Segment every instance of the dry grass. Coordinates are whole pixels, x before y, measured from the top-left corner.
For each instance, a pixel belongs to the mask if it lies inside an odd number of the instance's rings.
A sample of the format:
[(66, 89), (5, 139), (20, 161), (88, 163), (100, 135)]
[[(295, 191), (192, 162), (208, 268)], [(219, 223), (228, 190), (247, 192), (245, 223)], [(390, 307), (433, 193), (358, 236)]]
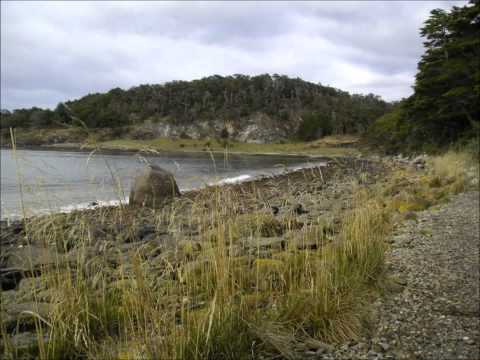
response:
[[(150, 358), (175, 359), (247, 359), (259, 357), (293, 359), (311, 338), (327, 342), (339, 342), (358, 337), (364, 330), (368, 315), (366, 303), (375, 295), (378, 280), (382, 278), (386, 241), (394, 218), (405, 213), (424, 209), (458, 190), (458, 183), (464, 180), (458, 157), (448, 155), (434, 160), (426, 175), (407, 171), (395, 171), (386, 182), (356, 188), (352, 208), (342, 213), (342, 222), (334, 233), (321, 217), (309, 224), (300, 223), (292, 213), (277, 218), (262, 210), (266, 205), (256, 192), (249, 193), (246, 200), (233, 188), (213, 188), (210, 193), (175, 203), (162, 211), (149, 213), (156, 229), (169, 229), (176, 234), (176, 246), (159, 248), (157, 244), (139, 244), (126, 253), (115, 236), (93, 251), (95, 239), (91, 231), (92, 219), (87, 212), (63, 216), (35, 219), (26, 225), (31, 243), (54, 244), (59, 258), (69, 255), (69, 263), (62, 262), (44, 270), (41, 276), (53, 307), (47, 318), (35, 317), (35, 330), (39, 344), (26, 352), (44, 359), (82, 358), (127, 359)], [(96, 223), (121, 223), (133, 239), (135, 221), (139, 221), (128, 208), (98, 210), (95, 214)], [(2, 329), (5, 356), (15, 357), (22, 354), (9, 342), (6, 330)], [(198, 237), (178, 230), (179, 225), (198, 228)], [(39, 293), (31, 294), (37, 303), (46, 295)], [(308, 248), (297, 244), (316, 244)]]
[(471, 161), (471, 157), (467, 153), (461, 152), (456, 152), (450, 151), (443, 155), (432, 158), (430, 164), (431, 171), (437, 176), (442, 179), (447, 180), (463, 176), (466, 169)]
[[(39, 324), (37, 334), (39, 339), (46, 337), (48, 341), (39, 341), (38, 354), (40, 358), (91, 357), (132, 358), (143, 357), (200, 359), (209, 358), (249, 358), (252, 354), (281, 354), (287, 358), (294, 356), (292, 351), (310, 336), (328, 341), (341, 341), (357, 335), (361, 329), (362, 317), (359, 300), (379, 275), (382, 264), (383, 244), (387, 224), (381, 207), (374, 201), (358, 208), (347, 216), (338, 239), (333, 241), (323, 237), (323, 232), (298, 225), (293, 215), (280, 220), (261, 212), (236, 216), (235, 195), (218, 187), (213, 198), (212, 209), (205, 213), (201, 204), (190, 206), (190, 217), (205, 231), (201, 241), (194, 247), (185, 237), (173, 253), (164, 252), (163, 263), (152, 264), (138, 251), (126, 257), (119, 254), (119, 263), (113, 268), (110, 256), (91, 257), (91, 239), (88, 228), (88, 218), (78, 214), (74, 226), (67, 229), (61, 222), (65, 217), (52, 218), (51, 222), (41, 225), (39, 219), (29, 225), (31, 241), (54, 244), (60, 255), (75, 254), (67, 268), (61, 264), (43, 272), (49, 289), (55, 292), (53, 309), (46, 321)], [(313, 236), (320, 246), (312, 250), (300, 250), (293, 246), (271, 247), (268, 253), (262, 252), (260, 239), (272, 239), (288, 232), (290, 241), (311, 242)], [(158, 216), (156, 220), (158, 227), (172, 221), (170, 212)], [(121, 214), (122, 209), (117, 209), (116, 219), (127, 218), (128, 214)], [(112, 242), (110, 251), (114, 254), (116, 245)], [(370, 233), (372, 225), (376, 231), (373, 237)]]
[(474, 154), (466, 152), (450, 151), (443, 155), (433, 158), (430, 164), (431, 173), (433, 178), (430, 184), (431, 187), (448, 186), (450, 192), (457, 193), (464, 191), (468, 187), (478, 187), (479, 179), (479, 164), (478, 153)]
[[(245, 143), (229, 142), (226, 149), (224, 143), (212, 140), (177, 139), (161, 138), (150, 140), (115, 140), (103, 142), (98, 145), (103, 149), (136, 150), (148, 152), (163, 151), (186, 151), (191, 152), (208, 151), (224, 153), (226, 151), (233, 154), (238, 153), (267, 154), (315, 155), (320, 156), (345, 156), (354, 155), (358, 153), (356, 149), (339, 147), (344, 143), (339, 139), (334, 139), (337, 141), (327, 143), (319, 142), (296, 142), (280, 144), (251, 144)], [(349, 139), (344, 141), (350, 144), (352, 140)]]

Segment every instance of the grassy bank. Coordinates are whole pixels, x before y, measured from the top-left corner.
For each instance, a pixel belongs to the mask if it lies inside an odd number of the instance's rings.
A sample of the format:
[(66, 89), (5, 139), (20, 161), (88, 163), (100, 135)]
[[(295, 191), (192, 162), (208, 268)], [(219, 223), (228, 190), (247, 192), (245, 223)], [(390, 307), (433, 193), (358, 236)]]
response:
[[(260, 144), (243, 143), (213, 139), (196, 139), (158, 138), (143, 140), (131, 139), (128, 132), (133, 130), (111, 129), (99, 129), (94, 132), (80, 128), (64, 128), (60, 129), (19, 129), (15, 130), (16, 147), (56, 149), (82, 149), (86, 150), (97, 149), (117, 151), (141, 151), (150, 153), (161, 152), (211, 152), (229, 153), (302, 155), (323, 156), (349, 156), (359, 154), (355, 147), (359, 141), (358, 137), (349, 135), (339, 136), (328, 136), (316, 141), (306, 142), (295, 141), (284, 143)], [(8, 129), (2, 129), (1, 138), (1, 145), (7, 147), (11, 145), (10, 133)]]
[(125, 140), (125, 139), (106, 141), (98, 144), (99, 148), (108, 149), (131, 150), (156, 151), (205, 151), (237, 153), (268, 154), (287, 154), (310, 155), (335, 156), (345, 156), (354, 155), (358, 153), (356, 149), (352, 147), (343, 147), (341, 146), (355, 144), (359, 139), (351, 136), (339, 136), (337, 137), (328, 137), (318, 141), (265, 144), (239, 143), (237, 142), (224, 142), (216, 140), (173, 139), (167, 138), (161, 138), (149, 140)]
[[(369, 328), (369, 303), (394, 281), (385, 276), (383, 267), (388, 235), (395, 224), (406, 219), (415, 219), (415, 212), (447, 200), (452, 193), (460, 192), (478, 177), (478, 168), (471, 170), (470, 157), (458, 152), (431, 159), (425, 172), (406, 167), (358, 162), (336, 165), (331, 168), (299, 171), (286, 176), (238, 185), (212, 188), (187, 194), (160, 211), (144, 209), (108, 208), (27, 220), (20, 237), (24, 248), (49, 250), (49, 260), (38, 261), (39, 256), (24, 257), (31, 272), (40, 275), (22, 279), (19, 290), (2, 291), (2, 314), (12, 315), (11, 307), (21, 305), (16, 318), (2, 321), (2, 345), (5, 358), (31, 354), (43, 359), (86, 358), (124, 359), (155, 358), (201, 359), (295, 358), (309, 350), (355, 338)], [(27, 346), (20, 346), (17, 334), (32, 333), (34, 341)], [(281, 207), (279, 214), (274, 215), (271, 210), (273, 205)], [(297, 211), (300, 202), (308, 212)]]

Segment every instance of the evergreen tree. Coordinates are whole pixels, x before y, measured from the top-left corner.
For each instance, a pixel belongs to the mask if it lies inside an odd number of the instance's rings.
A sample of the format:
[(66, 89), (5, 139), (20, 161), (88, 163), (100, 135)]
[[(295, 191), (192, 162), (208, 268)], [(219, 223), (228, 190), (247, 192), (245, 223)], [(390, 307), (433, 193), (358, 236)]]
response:
[(421, 35), (427, 39), (424, 43), (426, 50), (419, 63), (413, 98), (407, 109), (408, 114), (416, 124), (416, 136), (425, 141), (433, 137), (442, 144), (454, 140), (469, 131), (478, 131), (479, 117), (480, 43), (480, 6), (478, 2), (471, 2), (469, 6), (455, 7), (449, 12), (437, 9), (431, 12), (431, 16), (421, 30)]
[(421, 34), (425, 39), (425, 51), (418, 65), (413, 95), (396, 105), (391, 114), (386, 114), (377, 120), (369, 129), (369, 139), (384, 145), (388, 150), (403, 151), (407, 148), (414, 149), (444, 146), (459, 140), (478, 136), (480, 113), (480, 2), (476, 0), (463, 7), (454, 6), (449, 12), (439, 9), (432, 10), (431, 15), (421, 30)]

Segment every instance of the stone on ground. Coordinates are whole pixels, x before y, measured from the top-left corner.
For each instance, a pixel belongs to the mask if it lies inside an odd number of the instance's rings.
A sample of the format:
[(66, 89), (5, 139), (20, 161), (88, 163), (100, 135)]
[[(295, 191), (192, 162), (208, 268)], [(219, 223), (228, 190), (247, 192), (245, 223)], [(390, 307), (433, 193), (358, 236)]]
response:
[(143, 207), (158, 208), (162, 207), (167, 202), (173, 198), (181, 195), (173, 174), (155, 165), (149, 165), (143, 173), (136, 178), (130, 193), (129, 203), (133, 206)]

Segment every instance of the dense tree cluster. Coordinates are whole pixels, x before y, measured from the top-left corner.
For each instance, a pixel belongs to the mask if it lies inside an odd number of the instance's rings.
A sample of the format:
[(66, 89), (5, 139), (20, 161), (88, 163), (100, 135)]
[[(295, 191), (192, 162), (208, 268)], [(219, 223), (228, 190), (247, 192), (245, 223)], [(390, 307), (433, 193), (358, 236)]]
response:
[(399, 150), (407, 145), (412, 148), (444, 146), (462, 139), (466, 139), (478, 136), (480, 115), (480, 3), (472, 0), (468, 5), (461, 7), (454, 6), (449, 12), (439, 9), (433, 10), (420, 33), (425, 39), (425, 52), (419, 63), (413, 95), (396, 106), (392, 113), (384, 115), (371, 128), (370, 135), (375, 141), (385, 143), (391, 150)]
[[(154, 121), (165, 117), (173, 123), (187, 123), (199, 120), (220, 119), (240, 122), (256, 113), (263, 113), (280, 122), (286, 122), (305, 117), (308, 123), (303, 129), (310, 127), (316, 134), (321, 134), (313, 118), (320, 117), (330, 124), (329, 132), (338, 133), (360, 133), (366, 130), (373, 120), (385, 113), (389, 108), (389, 104), (372, 94), (366, 95), (353, 95), (337, 89), (285, 76), (264, 74), (257, 76), (236, 75), (223, 77), (216, 75), (193, 81), (174, 81), (159, 85), (143, 85), (126, 90), (117, 88), (102, 94), (90, 94), (79, 99), (61, 104), (53, 111), (35, 108), (18, 110), (2, 115), (1, 127), (45, 127), (80, 122), (91, 128), (104, 127), (114, 127), (138, 124), (148, 119)], [(311, 133), (301, 133), (302, 138), (312, 138)]]
[(317, 112), (311, 112), (303, 115), (303, 120), (298, 130), (298, 138), (308, 141), (312, 140), (326, 136), (331, 134), (333, 130), (332, 120), (328, 114), (324, 114)]

